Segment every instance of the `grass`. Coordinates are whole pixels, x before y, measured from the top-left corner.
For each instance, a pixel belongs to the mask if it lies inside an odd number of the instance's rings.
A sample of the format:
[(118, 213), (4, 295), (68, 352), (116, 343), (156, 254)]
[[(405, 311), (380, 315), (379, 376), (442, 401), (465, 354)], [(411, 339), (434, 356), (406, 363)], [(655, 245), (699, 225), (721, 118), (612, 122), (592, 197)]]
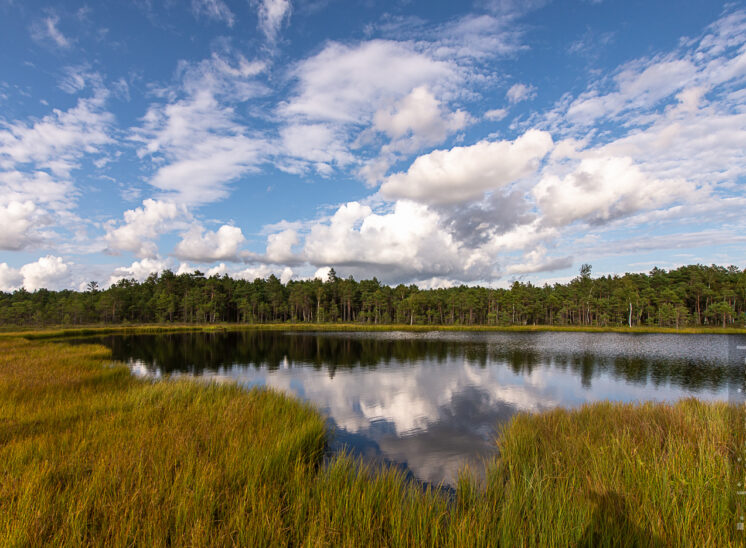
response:
[(660, 333), (683, 334), (746, 334), (746, 328), (698, 327), (682, 327), (678, 329), (652, 326), (628, 327), (558, 326), (541, 325), (507, 326), (476, 325), (472, 326), (432, 325), (340, 323), (297, 323), (251, 324), (220, 323), (216, 324), (147, 324), (127, 326), (91, 326), (75, 327), (53, 326), (42, 328), (22, 328), (10, 327), (0, 328), (0, 338), (10, 338), (22, 336), (31, 339), (57, 338), (75, 336), (101, 335), (119, 333), (136, 334), (188, 332), (193, 331), (239, 331), (243, 330), (302, 331), (315, 331), (328, 332), (332, 331), (369, 332), (395, 331), (418, 332), (449, 331), (504, 332), (578, 332), (601, 333)]
[(7, 338), (0, 340), (0, 545), (215, 546), (235, 545), (354, 546), (556, 546), (651, 545), (710, 546), (736, 545), (735, 514), (730, 504), (735, 475), (733, 461), (736, 445), (736, 407), (689, 400), (673, 405), (594, 404), (577, 410), (518, 415), (505, 427), (498, 441), (500, 457), (489, 463), (483, 486), (462, 473), (455, 497), (407, 482), (399, 470), (370, 468), (343, 454), (325, 460), (325, 420), (309, 406), (276, 392), (186, 381), (153, 382), (134, 379), (123, 366), (111, 366), (108, 351), (99, 345), (76, 346)]

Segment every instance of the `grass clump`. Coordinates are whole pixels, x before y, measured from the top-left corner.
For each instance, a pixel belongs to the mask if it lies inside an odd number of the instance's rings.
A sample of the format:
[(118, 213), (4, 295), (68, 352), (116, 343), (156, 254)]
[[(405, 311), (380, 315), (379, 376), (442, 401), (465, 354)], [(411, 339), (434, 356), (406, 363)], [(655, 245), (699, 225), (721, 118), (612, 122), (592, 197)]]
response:
[(689, 400), (673, 405), (594, 404), (577, 410), (517, 415), (504, 429), (498, 441), (500, 456), (489, 464), (483, 485), (463, 473), (454, 497), (407, 482), (401, 470), (368, 467), (345, 455), (337, 455), (324, 464), (325, 430), (323, 418), (310, 407), (276, 392), (186, 381), (152, 382), (134, 379), (124, 367), (109, 367), (109, 352), (100, 346), (75, 346), (9, 338), (0, 341), (0, 544), (11, 546), (61, 545), (326, 546), (560, 546), (639, 545), (721, 546), (736, 542), (734, 510), (729, 505), (735, 474), (731, 461), (735, 451), (735, 407)]
[(522, 539), (533, 545), (564, 545), (571, 541), (586, 546), (621, 545), (665, 546), (724, 546), (735, 531), (736, 518), (730, 503), (734, 489), (731, 460), (735, 450), (735, 409), (723, 403), (710, 404), (691, 399), (672, 405), (647, 403), (642, 405), (599, 403), (571, 411), (559, 409), (537, 415), (518, 415), (508, 426), (500, 441), (501, 459), (492, 472), (491, 481), (502, 485), (507, 490), (500, 519), (515, 526), (505, 529), (511, 540)]
[(102, 347), (3, 341), (0, 345), (0, 466), (0, 545), (185, 545), (224, 545), (251, 538), (261, 543), (281, 542), (284, 537), (283, 508), (292, 484), (300, 483), (315, 472), (324, 449), (325, 424), (311, 407), (269, 391), (244, 391), (234, 385), (206, 386), (187, 381), (153, 383), (134, 380), (125, 367), (101, 367), (108, 354)]

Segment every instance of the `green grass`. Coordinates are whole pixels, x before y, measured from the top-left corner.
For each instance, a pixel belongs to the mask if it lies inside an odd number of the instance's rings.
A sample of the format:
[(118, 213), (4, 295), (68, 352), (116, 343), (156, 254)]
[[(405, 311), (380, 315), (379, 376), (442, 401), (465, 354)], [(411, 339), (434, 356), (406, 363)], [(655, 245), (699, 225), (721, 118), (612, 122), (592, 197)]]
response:
[(215, 546), (329, 546), (561, 546), (638, 545), (721, 546), (735, 543), (735, 514), (729, 504), (735, 481), (736, 409), (725, 404), (706, 404), (692, 399), (673, 405), (641, 405), (597, 404), (576, 410), (517, 415), (504, 429), (498, 441), (500, 456), (490, 463), (482, 486), (462, 474), (455, 497), (408, 483), (399, 470), (370, 468), (343, 454), (324, 461), (326, 435), (323, 418), (309, 406), (276, 392), (189, 381), (153, 382), (134, 379), (124, 366), (111, 366), (108, 351), (100, 346), (77, 346), (7, 338), (0, 341), (0, 545)]
[(667, 328), (651, 326), (637, 327), (553, 326), (546, 325), (502, 326), (477, 325), (471, 326), (387, 324), (333, 323), (297, 323), (251, 324), (220, 323), (216, 324), (148, 324), (125, 326), (97, 326), (67, 327), (55, 326), (44, 328), (23, 328), (7, 327), (0, 330), (0, 338), (17, 337), (21, 336), (31, 339), (38, 339), (123, 333), (131, 334), (170, 333), (202, 331), (227, 331), (260, 330), (282, 331), (286, 330), (331, 332), (338, 331), (365, 332), (400, 331), (415, 332), (452, 331), (491, 332), (541, 332), (644, 333), (699, 334), (746, 334), (746, 328), (698, 327)]

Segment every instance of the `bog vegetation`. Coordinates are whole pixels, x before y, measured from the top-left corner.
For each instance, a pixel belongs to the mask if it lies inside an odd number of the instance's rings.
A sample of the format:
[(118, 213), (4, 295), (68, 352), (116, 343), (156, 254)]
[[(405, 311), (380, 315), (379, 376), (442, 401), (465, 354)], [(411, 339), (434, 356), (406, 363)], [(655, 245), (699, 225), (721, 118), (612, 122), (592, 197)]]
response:
[(736, 543), (736, 513), (730, 504), (736, 475), (734, 460), (740, 421), (734, 406), (690, 400), (673, 405), (596, 404), (575, 411), (557, 410), (544, 414), (515, 416), (498, 439), (499, 457), (488, 463), (485, 484), (478, 484), (464, 473), (453, 496), (408, 482), (397, 469), (369, 469), (345, 454), (325, 458), (326, 434), (323, 418), (312, 408), (278, 393), (190, 381), (151, 382), (134, 379), (124, 366), (112, 367), (106, 348), (2, 338), (0, 350), (0, 546), (75, 545), (119, 546), (332, 545), (357, 546), (574, 546), (635, 545), (723, 546)]
[(421, 290), (413, 285), (385, 286), (375, 279), (358, 281), (338, 278), (333, 270), (327, 280), (290, 281), (284, 285), (275, 276), (252, 281), (215, 276), (206, 278), (201, 272), (177, 275), (168, 270), (151, 276), (141, 283), (124, 278), (102, 292), (93, 281), (85, 292), (40, 290), (30, 293), (22, 289), (12, 293), (0, 293), (0, 324), (26, 326), (169, 322), (188, 323), (274, 323), (278, 322), (388, 324), (463, 326), (483, 325), (494, 326), (538, 325), (559, 326), (650, 326), (679, 328), (689, 326), (737, 327), (746, 324), (746, 272), (734, 267), (691, 265), (668, 271), (655, 268), (648, 274), (630, 274), (592, 278), (590, 265), (584, 265), (577, 277), (567, 284), (537, 286), (516, 281), (508, 290), (465, 286), (443, 289)]

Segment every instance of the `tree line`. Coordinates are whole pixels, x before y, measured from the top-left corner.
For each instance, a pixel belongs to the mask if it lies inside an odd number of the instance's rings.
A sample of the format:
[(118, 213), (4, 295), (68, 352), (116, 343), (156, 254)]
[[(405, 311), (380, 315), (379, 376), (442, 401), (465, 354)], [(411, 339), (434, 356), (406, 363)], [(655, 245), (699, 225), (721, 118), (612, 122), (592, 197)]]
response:
[(125, 278), (102, 291), (96, 282), (90, 282), (86, 291), (19, 290), (0, 293), (0, 325), (25, 326), (146, 323), (159, 322), (190, 323), (275, 323), (279, 322), (438, 325), (466, 326), (470, 325), (645, 326), (677, 327), (696, 326), (743, 326), (746, 322), (746, 272), (734, 266), (706, 266), (697, 264), (670, 270), (655, 268), (649, 272), (592, 277), (590, 265), (583, 265), (578, 276), (567, 283), (542, 286), (516, 281), (507, 289), (464, 286), (424, 290), (414, 285), (385, 286), (375, 278), (361, 281), (338, 277), (332, 268), (326, 281), (319, 279), (281, 282), (276, 276), (252, 281), (215, 276), (209, 277), (198, 271), (178, 275), (168, 270), (150, 276), (142, 282)]

